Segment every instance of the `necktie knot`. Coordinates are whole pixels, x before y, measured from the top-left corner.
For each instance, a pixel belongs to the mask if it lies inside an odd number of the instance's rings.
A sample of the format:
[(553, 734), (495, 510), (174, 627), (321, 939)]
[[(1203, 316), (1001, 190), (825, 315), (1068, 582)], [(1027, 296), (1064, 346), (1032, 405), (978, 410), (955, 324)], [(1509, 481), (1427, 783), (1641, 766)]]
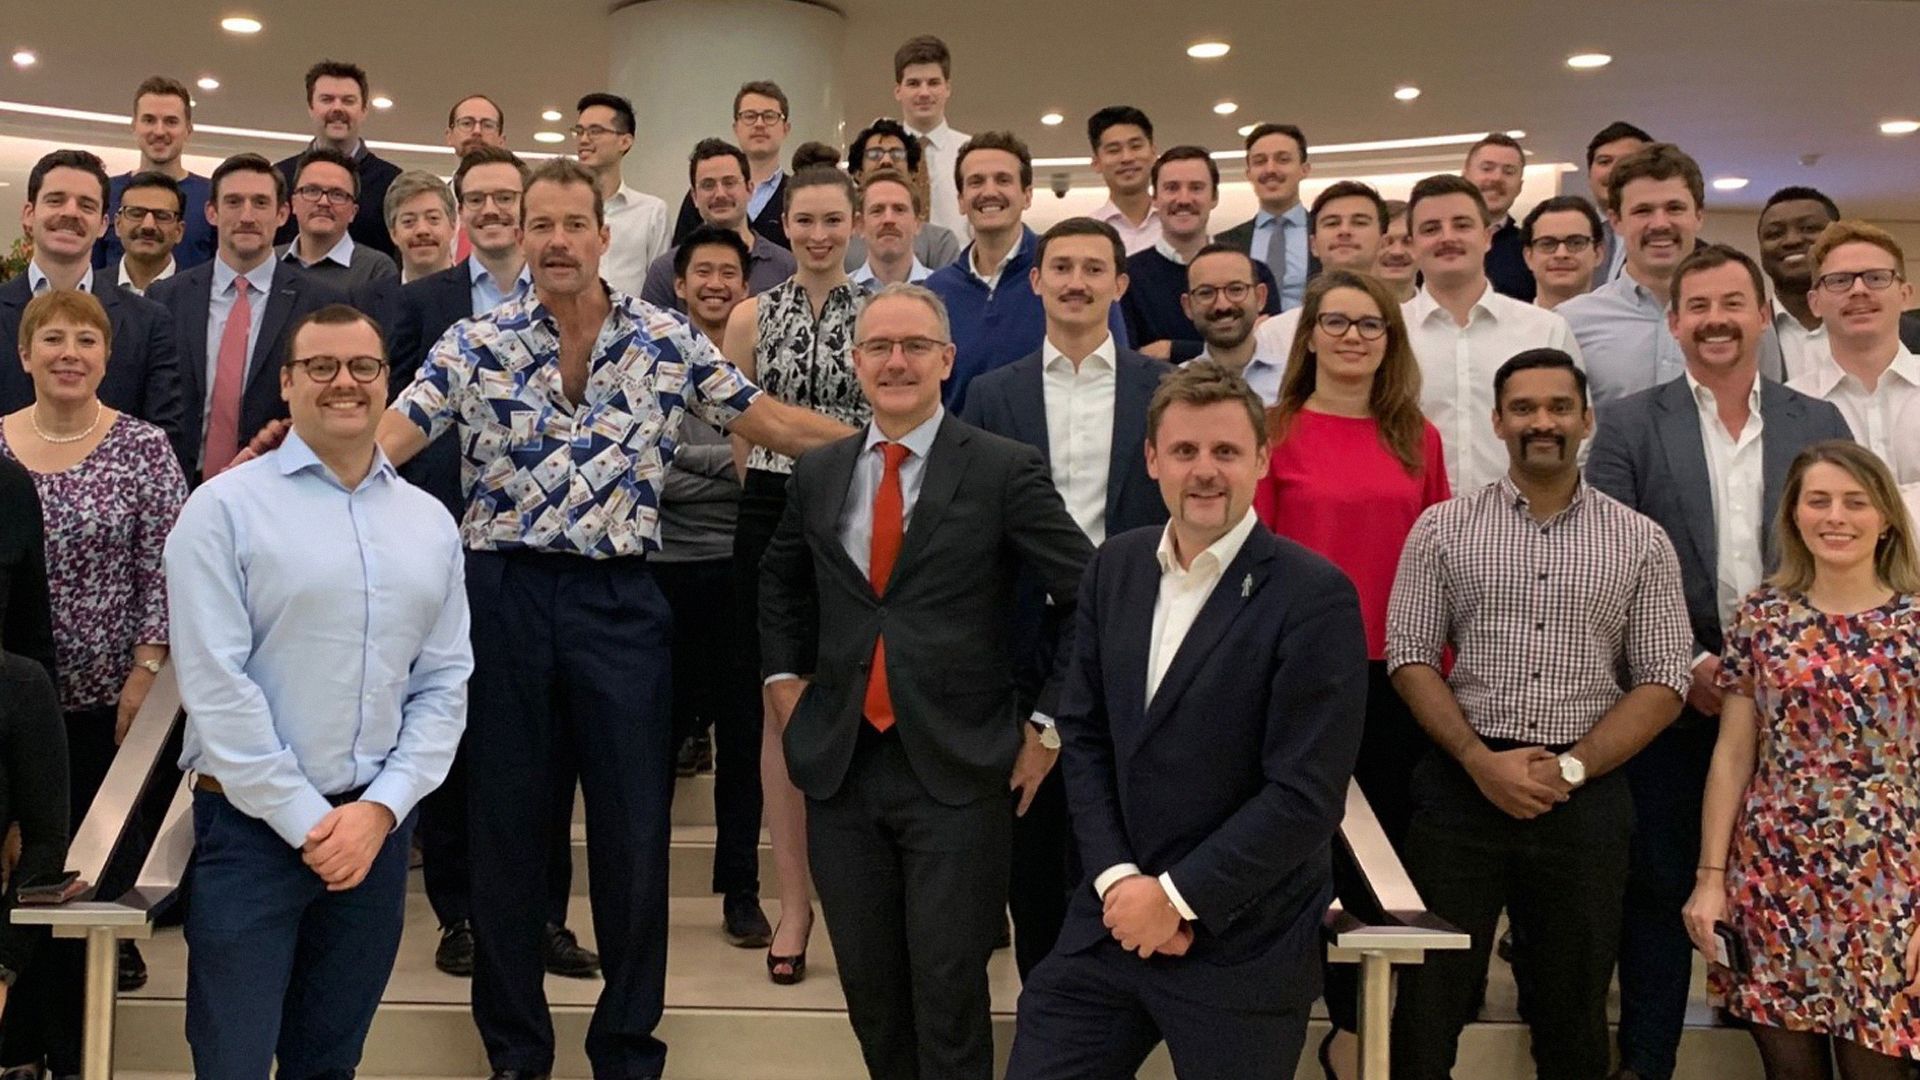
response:
[(886, 469), (891, 472), (897, 472), (911, 454), (911, 450), (904, 444), (896, 442), (885, 442), (880, 444), (884, 452)]

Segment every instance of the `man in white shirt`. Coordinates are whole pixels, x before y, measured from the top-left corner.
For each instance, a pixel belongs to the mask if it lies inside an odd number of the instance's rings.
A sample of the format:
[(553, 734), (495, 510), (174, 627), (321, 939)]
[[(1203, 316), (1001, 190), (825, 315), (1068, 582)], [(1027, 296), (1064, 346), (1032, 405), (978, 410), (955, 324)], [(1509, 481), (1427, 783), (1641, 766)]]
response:
[(184, 238), (185, 197), (177, 181), (158, 170), (133, 173), (123, 186), (118, 207), (111, 224), (119, 239), (123, 254), (117, 265), (117, 282), (123, 288), (142, 296), (153, 282), (171, 277), (177, 269), (174, 253)]
[(1789, 186), (1771, 194), (1758, 217), (1757, 236), (1760, 263), (1772, 285), (1773, 325), (1778, 344), (1781, 377), (1790, 382), (1808, 372), (1826, 347), (1827, 327), (1811, 305), (1809, 294), (1814, 285), (1815, 263), (1811, 252), (1825, 229), (1842, 217), (1837, 206), (1829, 197), (1812, 187)]
[[(1308, 218), (1310, 226), (1309, 249), (1321, 269), (1343, 269), (1358, 273), (1373, 274), (1386, 240), (1388, 222), (1391, 217), (1387, 204), (1374, 187), (1359, 181), (1343, 180), (1330, 185), (1316, 198)], [(1283, 369), (1301, 320), (1299, 306), (1260, 322), (1253, 332), (1257, 342), (1255, 355), (1275, 358)], [(1250, 372), (1245, 373), (1250, 384), (1271, 406), (1273, 399), (1265, 385)], [(1271, 389), (1277, 394), (1277, 376)]]
[(628, 99), (609, 93), (594, 93), (583, 96), (576, 105), (578, 117), (572, 131), (579, 163), (591, 173), (604, 206), (604, 218), (610, 237), (599, 269), (603, 277), (616, 290), (638, 297), (644, 285), (648, 266), (668, 249), (672, 225), (664, 200), (628, 186), (622, 178), (621, 164), (635, 143), (635, 114)]
[(945, 113), (951, 92), (951, 55), (945, 43), (938, 37), (923, 34), (906, 41), (894, 54), (894, 96), (901, 108), (903, 122), (920, 141), (923, 154), (927, 157), (931, 196), (930, 221), (949, 230), (963, 239), (970, 235), (968, 220), (960, 204), (956, 173), (959, 151), (971, 137), (950, 127)]
[(1913, 286), (1904, 279), (1905, 255), (1892, 235), (1868, 223), (1846, 220), (1828, 226), (1810, 251), (1812, 312), (1826, 332), (1802, 372), (1788, 383), (1789, 387), (1838, 406), (1857, 440), (1881, 457), (1901, 484), (1920, 482), (1920, 360), (1899, 339), (1900, 313), (1913, 299)]
[(1109, 193), (1109, 201), (1091, 216), (1114, 227), (1130, 255), (1152, 246), (1161, 238), (1161, 223), (1154, 205), (1150, 171), (1156, 156), (1152, 123), (1143, 111), (1133, 106), (1119, 105), (1102, 108), (1088, 119), (1087, 132), (1095, 169), (1101, 174)]
[(1505, 476), (1509, 461), (1507, 448), (1489, 421), (1494, 412), (1493, 376), (1504, 362), (1520, 352), (1537, 348), (1560, 349), (1581, 365), (1581, 350), (1561, 315), (1493, 291), (1485, 270), (1491, 222), (1479, 189), (1465, 178), (1441, 173), (1417, 182), (1409, 198), (1409, 218), (1413, 247), (1426, 284), (1402, 308), (1410, 342), (1422, 372), (1422, 411), (1442, 434), (1449, 478), (1454, 492), (1465, 494)]

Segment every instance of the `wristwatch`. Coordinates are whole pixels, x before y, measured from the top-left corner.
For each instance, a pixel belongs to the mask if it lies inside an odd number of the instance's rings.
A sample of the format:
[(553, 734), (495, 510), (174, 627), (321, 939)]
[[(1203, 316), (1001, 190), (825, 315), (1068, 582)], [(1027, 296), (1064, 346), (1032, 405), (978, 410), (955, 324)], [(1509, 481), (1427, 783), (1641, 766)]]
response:
[(163, 666), (163, 662), (156, 659), (147, 659), (145, 660), (136, 660), (134, 665), (148, 671), (149, 673), (157, 676)]
[(1061, 749), (1062, 743), (1056, 725), (1046, 725), (1033, 721), (1029, 721), (1037, 732), (1042, 746), (1046, 749), (1052, 751), (1057, 751)]
[(1581, 760), (1569, 753), (1565, 753), (1558, 756), (1558, 762), (1561, 778), (1573, 788), (1578, 788), (1586, 782), (1586, 766)]

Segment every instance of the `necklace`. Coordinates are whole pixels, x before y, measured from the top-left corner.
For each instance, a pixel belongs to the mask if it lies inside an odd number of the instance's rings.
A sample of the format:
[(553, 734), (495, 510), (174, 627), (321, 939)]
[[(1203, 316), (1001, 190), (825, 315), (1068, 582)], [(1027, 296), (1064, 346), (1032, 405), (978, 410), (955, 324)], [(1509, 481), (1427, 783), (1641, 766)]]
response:
[(102, 411), (102, 404), (96, 398), (96, 405), (92, 420), (86, 428), (76, 434), (61, 436), (51, 435), (42, 428), (38, 421), (38, 408), (36, 403), (30, 411), (29, 416), (30, 424), (35, 434), (44, 442), (55, 445), (69, 444), (84, 440), (96, 430)]

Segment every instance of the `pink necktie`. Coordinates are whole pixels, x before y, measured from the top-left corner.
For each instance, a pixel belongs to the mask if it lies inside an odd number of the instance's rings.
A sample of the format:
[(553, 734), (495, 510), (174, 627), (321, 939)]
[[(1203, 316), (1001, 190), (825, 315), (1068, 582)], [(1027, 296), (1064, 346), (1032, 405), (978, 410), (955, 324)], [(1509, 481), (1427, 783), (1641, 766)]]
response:
[(240, 449), (239, 417), (248, 363), (248, 343), (251, 320), (248, 280), (244, 277), (235, 277), (235, 298), (222, 331), (202, 457), (202, 476), (210, 478), (224, 469)]

